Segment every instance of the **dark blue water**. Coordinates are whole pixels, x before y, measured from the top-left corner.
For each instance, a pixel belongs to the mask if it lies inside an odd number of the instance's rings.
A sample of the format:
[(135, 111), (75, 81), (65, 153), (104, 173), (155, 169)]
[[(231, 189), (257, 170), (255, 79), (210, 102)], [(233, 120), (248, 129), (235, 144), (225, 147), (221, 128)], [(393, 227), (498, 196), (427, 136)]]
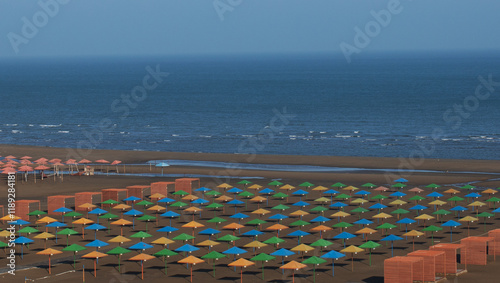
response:
[[(498, 159), (500, 155), (500, 91), (494, 91), (489, 98), (482, 100), (471, 99), (479, 82), (478, 77), (492, 75), (493, 80), (500, 81), (500, 55), (464, 53), (460, 54), (375, 54), (363, 56), (351, 64), (327, 55), (261, 56), (126, 58), (30, 59), (0, 61), (0, 93), (2, 114), (0, 122), (0, 143), (111, 149), (201, 152), (321, 155), (405, 157), (422, 153), (421, 146), (428, 148), (423, 154), (429, 158)], [(148, 65), (155, 69), (158, 64), (161, 71), (170, 73), (154, 90), (148, 91), (143, 101), (122, 102), (121, 95), (128, 95), (135, 86), (141, 85)], [(466, 100), (470, 107), (459, 113), (451, 109), (446, 122), (443, 115), (456, 104), (463, 105)], [(276, 114), (285, 110), (288, 116), (282, 119)], [(99, 128), (99, 123), (110, 123), (109, 127)]]

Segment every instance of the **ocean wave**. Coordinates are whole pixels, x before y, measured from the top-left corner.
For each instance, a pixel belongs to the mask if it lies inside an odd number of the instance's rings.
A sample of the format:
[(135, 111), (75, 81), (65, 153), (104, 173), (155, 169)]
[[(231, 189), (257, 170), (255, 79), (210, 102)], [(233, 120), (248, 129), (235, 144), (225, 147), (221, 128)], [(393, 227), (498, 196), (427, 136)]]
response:
[(65, 133), (66, 134), (71, 132), (69, 131), (58, 131), (58, 133)]
[(206, 138), (210, 138), (213, 136), (207, 135), (199, 135), (199, 137)]
[(4, 126), (13, 127), (18, 126), (18, 124), (4, 124)]
[(22, 131), (18, 130), (13, 130), (10, 132), (15, 133), (24, 133)]
[(41, 126), (39, 127), (46, 128), (60, 127), (63, 125), (61, 124), (56, 125), (54, 124), (42, 124), (38, 126)]

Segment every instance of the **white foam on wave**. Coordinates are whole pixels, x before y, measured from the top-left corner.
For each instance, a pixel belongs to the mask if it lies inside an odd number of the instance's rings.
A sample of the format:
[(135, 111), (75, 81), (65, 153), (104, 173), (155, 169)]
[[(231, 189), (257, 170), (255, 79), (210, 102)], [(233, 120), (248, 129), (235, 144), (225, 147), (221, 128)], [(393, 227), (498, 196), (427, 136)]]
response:
[(13, 130), (10, 132), (15, 133), (24, 133), (22, 131), (18, 130)]
[(63, 125), (61, 124), (56, 125), (54, 124), (41, 124), (40, 127), (45, 128), (61, 127)]
[(58, 133), (62, 133), (67, 134), (71, 132), (69, 131), (58, 131)]
[(180, 135), (176, 134), (172, 134), (173, 137), (178, 137)]
[(18, 126), (18, 124), (4, 124), (5, 126), (12, 127)]

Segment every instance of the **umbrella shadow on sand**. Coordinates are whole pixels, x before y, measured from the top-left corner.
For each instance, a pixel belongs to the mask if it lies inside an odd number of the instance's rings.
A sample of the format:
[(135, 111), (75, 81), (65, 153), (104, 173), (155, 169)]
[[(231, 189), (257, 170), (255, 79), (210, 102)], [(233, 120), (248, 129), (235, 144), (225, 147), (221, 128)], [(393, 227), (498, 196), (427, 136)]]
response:
[(363, 279), (363, 282), (368, 283), (383, 283), (384, 281), (384, 277), (380, 276), (373, 276)]

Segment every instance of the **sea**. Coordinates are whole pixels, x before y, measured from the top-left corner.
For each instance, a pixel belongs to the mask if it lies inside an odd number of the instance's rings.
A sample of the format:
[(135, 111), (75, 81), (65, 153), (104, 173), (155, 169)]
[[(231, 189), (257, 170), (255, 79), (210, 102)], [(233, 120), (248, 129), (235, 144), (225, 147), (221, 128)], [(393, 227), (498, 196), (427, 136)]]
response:
[(33, 58), (0, 58), (0, 144), (14, 144), (58, 147), (187, 152), (235, 153), (340, 156), (404, 157), (467, 159), (500, 159), (500, 82), (500, 54), (491, 52), (469, 52), (406, 52), (360, 54), (349, 64), (344, 58), (327, 54), (260, 54), (123, 57)]

